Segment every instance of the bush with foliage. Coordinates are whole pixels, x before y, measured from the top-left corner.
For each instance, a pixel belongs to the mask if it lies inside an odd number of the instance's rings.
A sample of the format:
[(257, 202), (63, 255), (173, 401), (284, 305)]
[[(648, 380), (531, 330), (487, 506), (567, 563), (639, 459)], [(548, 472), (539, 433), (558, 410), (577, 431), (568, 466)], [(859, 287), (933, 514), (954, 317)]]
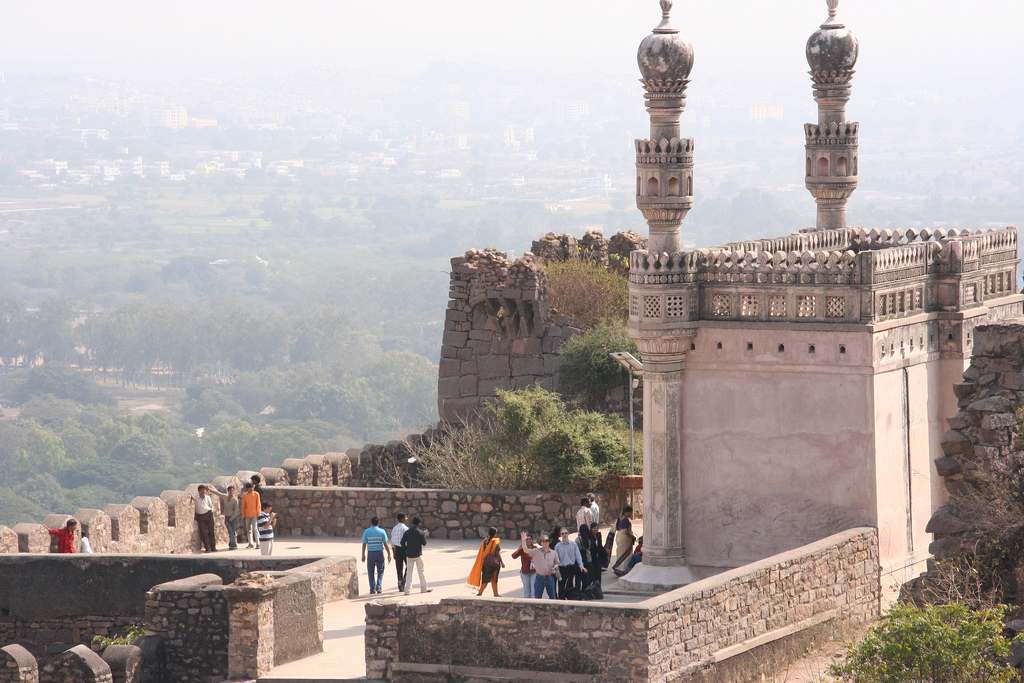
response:
[(549, 305), (560, 313), (564, 314), (583, 329), (588, 330), (603, 322), (622, 322), (626, 320), (628, 307), (628, 282), (626, 276), (590, 261), (578, 258), (573, 258), (566, 261), (546, 264), (547, 277), (546, 299)]
[(142, 626), (136, 625), (132, 625), (125, 634), (111, 637), (98, 635), (93, 637), (92, 644), (93, 649), (101, 652), (111, 645), (129, 645), (134, 644), (137, 640), (145, 635), (145, 630)]
[(1003, 607), (975, 611), (962, 604), (937, 605), (920, 608), (898, 604), (887, 613), (879, 625), (872, 627), (861, 641), (851, 646), (844, 660), (830, 666), (830, 674), (847, 683), (1007, 683), (1018, 679), (1016, 670), (1005, 663), (1010, 653), (1010, 642), (1002, 634)]
[(569, 339), (560, 347), (559, 389), (564, 395), (579, 400), (584, 407), (594, 409), (614, 389), (625, 386), (628, 381), (628, 374), (619, 363), (609, 356), (614, 352), (626, 351), (636, 356), (640, 355), (635, 342), (630, 336), (622, 322), (602, 322), (592, 329)]
[(484, 407), (479, 415), (447, 430), (426, 447), (413, 450), (420, 464), (417, 482), (403, 482), (448, 488), (573, 491), (613, 486), (618, 476), (629, 472), (629, 430), (620, 418), (596, 413), (570, 410), (557, 394), (536, 387), (527, 390), (498, 393), (496, 400)]

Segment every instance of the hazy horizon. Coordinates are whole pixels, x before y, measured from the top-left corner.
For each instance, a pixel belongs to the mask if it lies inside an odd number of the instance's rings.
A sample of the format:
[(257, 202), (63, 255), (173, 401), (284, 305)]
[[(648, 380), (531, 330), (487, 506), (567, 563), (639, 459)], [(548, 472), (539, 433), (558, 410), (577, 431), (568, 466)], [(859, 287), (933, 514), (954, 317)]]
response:
[[(15, 73), (77, 74), (103, 78), (183, 79), (276, 76), (315, 68), (358, 69), (400, 74), (416, 73), (432, 62), (474, 63), (526, 71), (635, 73), (635, 46), (659, 21), (660, 10), (655, 0), (564, 0), (558, 3), (524, 0), (511, 6), (458, 0), (441, 3), (406, 0), (370, 3), (313, 1), (283, 4), (268, 1), (200, 3), (193, 0), (159, 4), (116, 0), (101, 3), (58, 0), (46, 3), (6, 3), (0, 34), (0, 71)], [(858, 80), (889, 82), (906, 79), (909, 85), (949, 79), (950, 88), (966, 77), (1013, 79), (1020, 74), (1024, 48), (1016, 35), (1024, 7), (1008, 0), (993, 0), (968, 6), (948, 0), (926, 3), (893, 3), (880, 0), (843, 0), (838, 13), (862, 42)], [(828, 15), (823, 0), (790, 1), (783, 4), (741, 0), (713, 5), (676, 1), (672, 20), (695, 45), (694, 87), (701, 81), (767, 79), (807, 70), (802, 51), (807, 37)]]

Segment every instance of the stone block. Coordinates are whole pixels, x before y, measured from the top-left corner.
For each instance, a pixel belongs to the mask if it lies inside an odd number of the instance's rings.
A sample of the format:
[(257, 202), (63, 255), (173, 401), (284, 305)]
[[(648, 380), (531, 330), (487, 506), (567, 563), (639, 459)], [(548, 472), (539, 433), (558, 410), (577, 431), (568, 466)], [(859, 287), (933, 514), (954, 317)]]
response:
[(539, 375), (544, 374), (544, 362), (542, 358), (534, 357), (525, 357), (521, 358), (513, 358), (511, 364), (513, 376), (534, 375)]
[(348, 486), (352, 478), (352, 461), (350, 457), (347, 453), (335, 452), (324, 454), (332, 468), (332, 481), (335, 486)]
[(112, 644), (103, 650), (101, 657), (110, 667), (114, 683), (139, 683), (142, 677), (143, 654), (141, 649), (134, 645), (126, 645)]
[[(259, 477), (260, 473), (259, 472), (250, 470), (241, 470), (236, 473), (236, 477), (243, 485), (247, 482), (251, 482), (251, 479), (254, 475)], [(261, 484), (265, 483), (261, 476)]]
[(306, 456), (305, 460), (310, 464), (312, 471), (312, 486), (325, 487), (333, 485), (333, 476), (331, 464), (327, 460), (325, 456), (321, 454), (311, 454)]
[(281, 467), (287, 472), (290, 485), (295, 486), (312, 486), (313, 476), (311, 465), (304, 459), (300, 458), (290, 458), (285, 460)]
[(113, 683), (112, 671), (107, 663), (96, 653), (84, 645), (79, 644), (59, 655), (44, 666), (40, 674), (40, 683)]
[(438, 397), (441, 399), (449, 399), (461, 397), (460, 388), (461, 377), (457, 376), (450, 376), (446, 377), (441, 377), (438, 381)]
[(469, 339), (469, 334), (466, 332), (451, 330), (445, 330), (442, 337), (442, 343), (457, 347), (463, 347)]
[(1015, 414), (1011, 413), (989, 413), (984, 416), (981, 423), (982, 429), (989, 430), (993, 430), (1010, 427), (1017, 428), (1017, 420)]
[(288, 473), (284, 469), (277, 467), (265, 467), (260, 469), (259, 473), (263, 481), (269, 486), (289, 486), (289, 481)]
[(969, 438), (957, 431), (953, 430), (949, 430), (943, 436), (941, 442), (941, 446), (945, 455), (950, 456), (954, 456), (973, 452), (973, 445)]
[(80, 508), (75, 512), (75, 518), (79, 521), (81, 528), (81, 535), (89, 538), (90, 545), (94, 552), (106, 552), (110, 550), (111, 544), (111, 524), (109, 516), (101, 510)]
[(31, 523), (19, 523), (13, 527), (13, 531), (17, 535), (18, 541), (18, 551), (22, 553), (48, 553), (50, 548), (50, 536), (48, 528), (43, 525)]
[(931, 517), (926, 527), (925, 532), (934, 534), (949, 535), (958, 534), (968, 530), (969, 526), (964, 522), (955, 516), (949, 508), (944, 506), (938, 509)]
[(979, 412), (1008, 413), (1014, 412), (1014, 407), (1008, 398), (1001, 396), (991, 396), (991, 397), (972, 402), (968, 407), (968, 411)]
[(111, 520), (111, 536), (115, 551), (124, 553), (133, 552), (137, 549), (137, 540), (140, 532), (139, 511), (130, 505), (120, 504), (110, 504), (103, 510)]
[(523, 354), (529, 356), (536, 356), (542, 354), (542, 340), (538, 338), (530, 338), (525, 341)]
[(957, 414), (946, 419), (949, 429), (958, 430), (965, 428), (969, 425), (969, 414), (964, 411), (959, 411)]
[(140, 534), (157, 534), (168, 528), (168, 506), (161, 498), (150, 496), (137, 496), (129, 504), (139, 512), (139, 526)]
[(478, 371), (478, 364), (476, 360), (469, 360), (461, 362), (460, 371), (460, 375), (464, 376), (467, 375), (476, 375)]
[(237, 495), (239, 495), (244, 483), (237, 476), (225, 475), (215, 477), (211, 483), (220, 493), (226, 493), (229, 486), (234, 486)]
[[(167, 507), (167, 527), (176, 528), (188, 526), (194, 523), (195, 506), (192, 496), (185, 491), (167, 490), (161, 493), (160, 498)], [(232, 480), (237, 481), (236, 477), (231, 477)]]
[(37, 683), (39, 674), (37, 661), (33, 655), (21, 645), (11, 644), (0, 649), (0, 681), (7, 683)]
[(448, 377), (457, 376), (460, 371), (461, 361), (449, 358), (441, 358), (439, 362), (439, 377)]
[(494, 396), (497, 390), (508, 391), (512, 389), (511, 382), (511, 378), (505, 377), (503, 378), (478, 381), (478, 396), (485, 397)]
[(937, 472), (940, 476), (945, 477), (955, 475), (961, 473), (963, 469), (962, 464), (957, 460), (948, 456), (944, 456), (934, 460)]
[(17, 553), (18, 551), (18, 536), (13, 530), (6, 526), (0, 525), (0, 554)]
[(501, 355), (484, 355), (477, 358), (480, 379), (483, 380), (509, 377), (510, 373), (509, 357)]
[[(49, 529), (58, 530), (64, 528), (69, 520), (75, 518), (71, 515), (50, 513), (44, 520), (44, 526)], [(73, 544), (76, 552), (80, 549), (81, 531), (81, 525), (76, 525)], [(54, 553), (59, 552), (59, 539), (55, 536), (50, 535), (50, 543), (49, 552)]]
[(999, 384), (1007, 388), (1012, 389), (1017, 391), (1024, 390), (1024, 373), (1018, 372), (1004, 372), (999, 377)]
[(459, 378), (459, 388), (458, 386), (459, 397), (465, 397), (476, 396), (478, 393), (478, 378), (474, 375), (464, 375)]

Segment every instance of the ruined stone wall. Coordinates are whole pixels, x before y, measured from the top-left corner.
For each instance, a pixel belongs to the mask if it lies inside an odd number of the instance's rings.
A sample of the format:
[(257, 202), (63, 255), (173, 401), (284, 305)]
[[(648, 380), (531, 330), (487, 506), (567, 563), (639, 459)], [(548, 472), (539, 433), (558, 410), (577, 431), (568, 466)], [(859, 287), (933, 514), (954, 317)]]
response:
[(436, 605), (371, 602), (367, 604), (366, 655), (368, 679), (442, 681), (463, 667), (494, 669), (557, 673), (556, 677), (580, 676), (574, 680), (656, 682), (685, 679), (710, 662), (719, 662), (825, 623), (844, 625), (863, 622), (880, 614), (880, 591), (877, 532), (871, 528), (859, 528), (837, 534), (812, 544), (709, 578), (637, 604), (543, 601), (520, 599), (449, 598)]
[(481, 250), (472, 250), (451, 259), (450, 296), (443, 335), (438, 385), (439, 416), (442, 421), (453, 421), (470, 414), (499, 390), (517, 390), (536, 385), (554, 391), (558, 367), (558, 349), (564, 341), (580, 331), (565, 315), (550, 310), (545, 299), (547, 278), (543, 263), (577, 257), (586, 258), (606, 267), (626, 268), (623, 260), (632, 250), (646, 247), (646, 240), (632, 233), (620, 233), (606, 241), (598, 230), (591, 231), (578, 241), (570, 235), (549, 234), (533, 244), (533, 251), (511, 262), (506, 254), (491, 247)]
[(228, 584), (245, 573), (260, 570), (283, 571), (290, 570), (320, 577), (318, 584), (322, 601), (332, 601), (357, 595), (357, 566), (354, 558), (283, 557), (235, 558), (211, 556), (39, 555), (0, 555), (0, 574), (5, 578), (0, 584), (0, 643), (18, 642), (30, 649), (36, 657), (50, 656), (76, 644), (89, 644), (95, 635), (109, 636), (125, 632), (130, 625), (142, 623), (147, 611), (146, 594), (153, 586), (199, 574), (215, 575)]
[(579, 505), (581, 494), (508, 491), (457, 491), (433, 489), (372, 489), (350, 488), (289, 487), (281, 489), (269, 488), (268, 494), (274, 501), (274, 509), (279, 517), (277, 533), (282, 536), (296, 535), (315, 536), (359, 536), (368, 525), (371, 517), (378, 516), (386, 527), (399, 511), (411, 517), (417, 515), (423, 519), (423, 526), (435, 538), (486, 538), (488, 526), (496, 527), (503, 538), (518, 538), (520, 530), (537, 532), (550, 530), (557, 525), (570, 527), (575, 525), (575, 512)]
[(1024, 481), (1024, 446), (1017, 437), (1021, 429), (1018, 414), (1024, 403), (1024, 317), (1015, 317), (993, 324), (977, 326), (974, 331), (973, 356), (969, 367), (963, 374), (963, 381), (953, 386), (960, 411), (946, 419), (949, 429), (942, 437), (943, 456), (934, 461), (950, 499), (932, 515), (925, 530), (936, 538), (928, 550), (938, 556), (958, 547), (965, 535), (970, 535), (974, 520), (971, 511), (976, 505), (966, 504), (989, 477), (1006, 481), (1010, 489), (1019, 491)]

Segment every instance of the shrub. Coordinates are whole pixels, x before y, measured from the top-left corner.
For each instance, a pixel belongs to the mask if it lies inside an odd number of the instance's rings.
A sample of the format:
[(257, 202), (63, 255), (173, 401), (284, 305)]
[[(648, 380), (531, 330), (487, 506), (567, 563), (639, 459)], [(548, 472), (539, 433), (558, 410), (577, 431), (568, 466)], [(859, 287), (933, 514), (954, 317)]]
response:
[(850, 683), (1002, 683), (1016, 680), (1016, 670), (1004, 663), (1010, 652), (1010, 643), (1002, 634), (1003, 607), (974, 611), (961, 604), (939, 605), (919, 608), (898, 604), (889, 611), (880, 624), (871, 628), (860, 642), (852, 645), (842, 663), (830, 665), (830, 674)]
[[(483, 408), (479, 415), (436, 436), (428, 447), (412, 449), (420, 464), (419, 483), (447, 488), (496, 489), (533, 489), (557, 491), (575, 491), (592, 488), (606, 488), (619, 475), (629, 472), (629, 429), (619, 417), (569, 410), (558, 395), (536, 387), (525, 391), (498, 392), (497, 399)], [(395, 477), (394, 484), (409, 485), (402, 477)]]
[(625, 386), (628, 381), (627, 372), (609, 355), (614, 352), (627, 351), (635, 356), (639, 354), (636, 344), (629, 335), (624, 324), (620, 322), (611, 323), (603, 322), (587, 332), (575, 336), (566, 341), (560, 348), (559, 389), (564, 395), (578, 399), (584, 407), (594, 409), (614, 389)]
[(624, 275), (607, 269), (590, 261), (574, 258), (563, 262), (551, 263), (546, 266), (547, 276), (546, 298), (549, 305), (560, 313), (567, 315), (572, 321), (583, 329), (588, 330), (603, 322), (623, 322), (627, 319), (628, 303), (628, 280)]

